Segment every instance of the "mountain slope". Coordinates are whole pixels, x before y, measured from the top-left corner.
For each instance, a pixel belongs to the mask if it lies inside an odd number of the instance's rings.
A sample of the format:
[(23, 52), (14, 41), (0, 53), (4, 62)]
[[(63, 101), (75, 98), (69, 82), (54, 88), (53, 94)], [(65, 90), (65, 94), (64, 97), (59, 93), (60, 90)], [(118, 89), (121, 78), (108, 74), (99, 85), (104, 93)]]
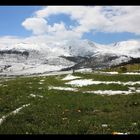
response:
[(63, 40), (65, 41), (57, 42), (48, 42), (39, 44), (23, 42), (22, 43), (14, 44), (10, 45), (0, 44), (0, 74), (3, 75), (19, 75), (45, 73), (45, 72), (56, 71), (64, 69), (77, 69), (85, 67), (89, 68), (98, 69), (110, 67), (123, 64), (125, 63), (134, 62), (131, 60), (137, 59), (137, 63), (139, 63), (140, 54), (140, 45), (139, 41), (132, 40), (130, 41), (125, 41), (112, 44), (108, 45), (104, 45), (96, 43), (86, 40)]

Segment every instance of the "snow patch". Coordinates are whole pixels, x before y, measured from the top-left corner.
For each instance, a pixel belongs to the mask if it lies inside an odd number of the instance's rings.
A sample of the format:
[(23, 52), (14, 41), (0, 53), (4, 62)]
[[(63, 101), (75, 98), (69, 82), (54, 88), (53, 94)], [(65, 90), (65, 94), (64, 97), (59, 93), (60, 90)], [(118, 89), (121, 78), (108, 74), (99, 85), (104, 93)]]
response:
[(79, 69), (75, 71), (78, 72), (85, 73), (88, 72), (92, 72), (92, 69), (90, 68), (82, 68), (84, 69)]
[(71, 80), (81, 78), (81, 77), (70, 75), (72, 74), (68, 74), (67, 76), (62, 79), (63, 80)]
[(140, 93), (140, 90), (138, 89), (135, 91), (138, 93)]
[(128, 87), (130, 91), (131, 90), (135, 90), (137, 88), (133, 87)]
[(41, 82), (39, 82), (39, 84), (44, 84)]
[(101, 72), (101, 71), (98, 73), (109, 74), (113, 74), (111, 75), (115, 74), (117, 74), (119, 73), (114, 71), (110, 72)]
[(82, 87), (83, 86), (92, 85), (93, 83), (92, 79), (82, 79), (80, 80), (74, 80), (66, 83), (64, 84), (69, 84), (75, 86)]
[(42, 98), (44, 97), (40, 95), (30, 94), (30, 97), (38, 97)]
[(132, 94), (134, 92), (130, 91), (123, 91), (119, 90), (115, 91), (111, 90), (99, 90), (95, 91), (85, 91), (82, 93), (91, 93), (105, 95), (110, 95), (123, 94)]
[(13, 111), (8, 114), (4, 116), (3, 115), (1, 119), (0, 117), (0, 126), (2, 124), (5, 119), (11, 115), (15, 115), (16, 114), (22, 109), (25, 107), (29, 106), (31, 104), (26, 104), (22, 106)]
[(71, 84), (69, 85), (80, 87), (89, 85), (93, 85), (96, 84), (94, 85), (103, 84), (107, 84), (105, 85), (112, 84), (127, 85), (131, 85), (132, 86), (138, 84), (140, 84), (140, 81), (131, 81), (127, 82), (115, 81), (94, 81), (91, 79), (83, 79), (79, 80), (75, 80), (65, 83), (66, 84)]
[(49, 86), (48, 89), (50, 90), (54, 89), (55, 90), (59, 90), (72, 91), (78, 91), (78, 89), (76, 88), (64, 87), (57, 87)]
[(121, 74), (128, 75), (140, 75), (140, 73), (132, 72), (125, 72), (127, 73), (123, 73)]

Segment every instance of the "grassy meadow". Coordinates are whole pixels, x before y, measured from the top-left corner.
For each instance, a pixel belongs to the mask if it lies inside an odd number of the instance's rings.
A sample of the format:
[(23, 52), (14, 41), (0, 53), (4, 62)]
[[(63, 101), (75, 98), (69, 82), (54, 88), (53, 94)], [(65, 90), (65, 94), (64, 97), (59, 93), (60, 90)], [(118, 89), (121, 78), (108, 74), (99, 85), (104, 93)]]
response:
[[(82, 93), (83, 91), (106, 90), (128, 90), (130, 86), (126, 85), (125, 86), (121, 85), (113, 84), (106, 85), (102, 84), (96, 85), (90, 85), (81, 87), (77, 87), (79, 91), (69, 91), (49, 89), (50, 86), (61, 87), (73, 87), (64, 83), (68, 82), (61, 79), (67, 75), (57, 75), (59, 76), (25, 77), (19, 77), (11, 79), (6, 80), (2, 78), (0, 80), (0, 118), (1, 118), (25, 104), (30, 104), (29, 106), (22, 109), (16, 114), (11, 114), (1, 123), (0, 128), (0, 134), (111, 134), (114, 132), (119, 132), (131, 134), (140, 134), (140, 94), (136, 93), (127, 95), (99, 95), (91, 93)], [(119, 74), (115, 75), (110, 75), (90, 73), (75, 73), (74, 76), (79, 76), (83, 79), (91, 79), (101, 81), (120, 81), (124, 82), (131, 81), (140, 81), (140, 75), (123, 75)], [(137, 85), (131, 86), (138, 88), (140, 85), (136, 84)], [(37, 95), (34, 97), (30, 95)]]

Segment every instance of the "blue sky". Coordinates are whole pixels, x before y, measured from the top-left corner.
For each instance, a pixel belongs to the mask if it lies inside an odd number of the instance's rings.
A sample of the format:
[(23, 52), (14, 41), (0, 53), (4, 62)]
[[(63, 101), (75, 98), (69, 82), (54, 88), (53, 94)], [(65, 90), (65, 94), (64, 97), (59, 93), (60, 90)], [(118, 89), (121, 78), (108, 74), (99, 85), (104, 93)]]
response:
[[(34, 12), (38, 11), (38, 10), (42, 9), (42, 6), (0, 6), (0, 37), (6, 36), (10, 36), (27, 37), (32, 36), (32, 31), (30, 30), (25, 29), (22, 25), (23, 21), (26, 19), (34, 16)], [(84, 39), (88, 39), (94, 41), (98, 43), (107, 44), (115, 42), (127, 40), (132, 39), (138, 39), (140, 38), (140, 34), (135, 35), (137, 34), (136, 33), (124, 31), (120, 32), (105, 32), (101, 30), (100, 31), (96, 31), (94, 34), (90, 31), (83, 33), (82, 38)], [(52, 26), (53, 26), (54, 23), (58, 23), (62, 22), (66, 24), (65, 25), (66, 29), (69, 29), (69, 26), (77, 26), (80, 24), (74, 19), (72, 19), (66, 14), (61, 13), (57, 15), (50, 15), (47, 19), (47, 23)]]
[(31, 31), (28, 31), (23, 28), (21, 24), (27, 17), (32, 16), (33, 12), (41, 8), (40, 6), (0, 6), (0, 36), (10, 36), (8, 35), (12, 36), (10, 35), (19, 36), (27, 36), (31, 35)]

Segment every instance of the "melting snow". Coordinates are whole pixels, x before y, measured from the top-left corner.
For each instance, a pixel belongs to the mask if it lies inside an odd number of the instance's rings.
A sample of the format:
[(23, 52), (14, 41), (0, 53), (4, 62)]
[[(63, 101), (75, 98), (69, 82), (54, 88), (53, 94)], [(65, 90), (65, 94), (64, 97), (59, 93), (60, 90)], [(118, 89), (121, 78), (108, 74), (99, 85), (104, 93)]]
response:
[(39, 82), (39, 84), (44, 84), (41, 82)]
[(112, 72), (100, 72), (98, 73), (109, 74), (118, 74), (118, 72), (114, 72), (116, 71)]
[(108, 125), (107, 124), (103, 124), (100, 126), (104, 127), (108, 127)]
[(76, 88), (64, 87), (55, 87), (51, 86), (47, 88), (50, 90), (52, 89), (59, 90), (72, 91), (78, 91), (78, 89)]
[(133, 87), (128, 87), (130, 91), (131, 90), (135, 90), (137, 88)]
[(126, 72), (128, 73), (124, 73), (122, 74), (131, 75), (140, 75), (140, 73), (132, 72)]
[(71, 75), (70, 73), (69, 75), (68, 75), (64, 78), (61, 80), (71, 80), (79, 78), (82, 78), (80, 77)]
[(127, 82), (115, 81), (94, 81), (91, 79), (82, 79), (80, 80), (74, 80), (66, 83), (64, 84), (69, 84), (75, 86), (81, 87), (84, 86), (91, 85), (96, 84), (94, 85), (102, 84), (106, 84), (106, 85), (110, 84), (114, 84), (127, 85), (133, 85), (131, 86), (138, 84), (140, 84), (140, 81), (131, 81)]
[(92, 72), (92, 69), (90, 68), (83, 68), (85, 69), (80, 69), (76, 70), (76, 72), (80, 72), (82, 73), (85, 72), (83, 73), (88, 72)]
[(140, 90), (138, 89), (135, 91), (138, 93), (140, 93)]
[(68, 84), (80, 87), (83, 86), (92, 85), (93, 83), (92, 79), (83, 79), (79, 80), (75, 80), (65, 83)]
[(116, 90), (118, 91), (106, 90), (98, 90), (94, 91), (85, 91), (82, 93), (88, 93), (101, 94), (111, 95), (122, 94), (130, 94), (134, 92), (130, 91), (124, 91)]
[(31, 97), (38, 97), (42, 98), (44, 97), (40, 95), (30, 94)]
[(8, 114), (4, 116), (3, 115), (1, 119), (0, 117), (0, 126), (3, 122), (8, 116), (17, 114), (19, 111), (25, 107), (29, 106), (31, 104), (26, 104), (22, 106), (13, 111)]
[(23, 107), (18, 108), (12, 112), (11, 112), (10, 116), (12, 114), (16, 114), (22, 109), (25, 107), (29, 106), (31, 104), (27, 104), (25, 105), (21, 106)]

